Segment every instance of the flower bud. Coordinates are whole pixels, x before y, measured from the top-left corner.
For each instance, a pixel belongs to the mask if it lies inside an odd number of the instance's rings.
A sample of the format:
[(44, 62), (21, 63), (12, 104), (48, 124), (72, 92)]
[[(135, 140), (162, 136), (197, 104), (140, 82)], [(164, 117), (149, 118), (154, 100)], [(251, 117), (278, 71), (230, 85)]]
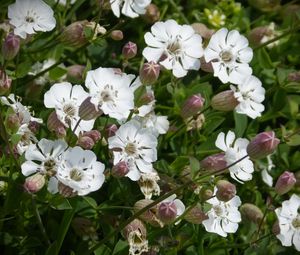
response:
[(77, 84), (82, 82), (84, 79), (84, 74), (85, 66), (81, 65), (72, 65), (67, 68), (67, 79), (69, 82)]
[(205, 24), (201, 23), (194, 23), (191, 25), (195, 32), (196, 33), (200, 35), (205, 39), (210, 39), (214, 32), (214, 30), (209, 29)]
[(97, 130), (89, 130), (91, 131), (87, 131), (82, 134), (85, 136), (87, 136), (91, 138), (94, 142), (95, 143), (97, 143), (101, 138), (101, 133)]
[(243, 218), (254, 223), (258, 224), (262, 221), (263, 217), (263, 213), (262, 212), (258, 207), (253, 204), (248, 203), (244, 203), (240, 208), (240, 211)]
[(146, 11), (146, 12), (143, 16), (143, 17), (147, 23), (153, 24), (154, 23), (158, 21), (160, 17), (160, 13), (159, 9), (156, 5), (151, 3), (151, 4), (147, 6)]
[(152, 61), (149, 62), (144, 64), (140, 70), (139, 76), (140, 74), (140, 79), (142, 83), (147, 85), (152, 84), (158, 79), (160, 72), (160, 65)]
[(294, 186), (296, 182), (296, 180), (295, 175), (291, 172), (285, 171), (284, 173), (280, 175), (277, 181), (275, 186), (275, 190), (277, 194), (282, 195), (290, 191)]
[[(201, 168), (208, 171), (217, 171), (223, 169), (225, 169), (227, 165), (227, 163), (225, 159), (225, 153), (219, 153), (207, 157), (200, 162)], [(221, 173), (223, 172), (219, 172), (219, 174)]]
[(201, 70), (205, 72), (211, 73), (215, 72), (213, 70), (212, 62), (211, 61), (207, 63), (208, 62), (206, 62), (204, 57), (201, 57), (200, 60), (201, 64), (200, 66)]
[[(139, 216), (142, 220), (150, 224), (151, 226), (156, 227), (163, 227), (164, 225), (162, 221), (157, 217), (157, 213), (158, 207), (157, 205), (149, 209), (145, 212)], [(137, 201), (134, 206), (134, 211), (137, 212), (141, 210), (153, 202), (153, 200), (147, 199), (143, 199), (138, 201)]]
[(159, 204), (158, 211), (157, 213), (158, 217), (163, 223), (168, 224), (172, 223), (176, 218), (177, 216), (177, 209), (176, 205), (173, 200), (172, 202), (163, 202)]
[(275, 133), (272, 131), (268, 131), (260, 133), (254, 137), (248, 145), (247, 148), (247, 152), (249, 156), (253, 159), (258, 159), (263, 158), (273, 153), (276, 149), (280, 141), (279, 139), (275, 137)]
[(118, 41), (122, 40), (123, 38), (123, 32), (120, 30), (115, 30), (113, 31), (112, 31), (110, 35), (113, 40)]
[(120, 162), (113, 166), (111, 173), (114, 177), (119, 178), (123, 177), (127, 175), (129, 171), (129, 168), (127, 162), (123, 161), (120, 161)]
[(9, 78), (4, 71), (0, 70), (0, 95), (3, 95), (10, 91), (12, 80), (12, 79)]
[(86, 120), (90, 120), (95, 119), (101, 115), (102, 115), (103, 112), (102, 111), (97, 109), (95, 105), (90, 101), (91, 97), (87, 97), (82, 103), (79, 108), (79, 115), (81, 119)]
[(47, 123), (47, 127), (51, 132), (55, 132), (58, 138), (62, 138), (66, 136), (66, 129), (63, 123), (59, 120), (55, 111), (51, 112), (48, 118)]
[(259, 26), (261, 27), (257, 27), (251, 30), (249, 36), (248, 36), (250, 43), (254, 45), (255, 46), (257, 46), (261, 44), (261, 39), (262, 41), (263, 37), (267, 35), (271, 32), (268, 26)]
[(201, 201), (205, 201), (213, 197), (213, 191), (210, 189), (201, 189), (200, 192), (200, 199)]
[(272, 228), (272, 232), (276, 237), (279, 233), (280, 235), (280, 229), (279, 222), (277, 219), (276, 221), (273, 225)]
[(15, 132), (19, 129), (21, 122), (19, 116), (17, 114), (13, 113), (14, 114), (11, 114), (7, 117), (6, 122), (6, 127), (12, 131)]
[(123, 46), (122, 53), (125, 59), (130, 59), (136, 56), (137, 52), (137, 45), (134, 43), (130, 41), (128, 42)]
[(206, 220), (208, 218), (206, 214), (204, 213), (199, 205), (196, 205), (185, 214), (184, 219), (189, 222), (193, 224), (201, 224), (203, 220)]
[(68, 26), (63, 30), (60, 38), (62, 42), (63, 43), (68, 46), (75, 47), (80, 47), (87, 43), (87, 39), (85, 38), (84, 31), (84, 26), (89, 22), (86, 20), (82, 20), (84, 21), (77, 21), (73, 23)]
[(236, 186), (233, 184), (225, 180), (219, 180), (216, 185), (217, 187), (216, 197), (220, 200), (226, 202), (230, 201), (236, 194)]
[(77, 144), (78, 145), (84, 149), (86, 150), (90, 150), (94, 147), (95, 143), (93, 139), (88, 136), (80, 135), (78, 139)]
[(181, 111), (181, 116), (185, 119), (189, 117), (193, 116), (198, 113), (201, 108), (203, 107), (205, 99), (200, 95), (202, 94), (195, 94), (190, 97), (183, 103)]
[(68, 198), (73, 197), (77, 195), (77, 192), (74, 192), (72, 188), (63, 184), (64, 183), (58, 182), (58, 190), (60, 194), (64, 197)]
[(118, 127), (114, 124), (111, 124), (107, 125), (107, 126), (105, 130), (107, 135), (107, 137), (111, 137), (115, 135), (117, 130), (118, 130)]
[(238, 100), (234, 97), (234, 92), (231, 90), (227, 90), (222, 92), (221, 92), (214, 96), (211, 101), (211, 105), (213, 109), (221, 111), (230, 111), (234, 110), (237, 105), (239, 104)]
[(11, 33), (7, 35), (2, 46), (2, 54), (4, 58), (4, 59), (9, 60), (13, 59), (18, 53), (20, 48), (20, 38), (12, 33)]
[(29, 193), (35, 193), (42, 189), (45, 184), (45, 179), (44, 175), (39, 174), (41, 173), (37, 173), (31, 176), (26, 178), (24, 185), (25, 190)]

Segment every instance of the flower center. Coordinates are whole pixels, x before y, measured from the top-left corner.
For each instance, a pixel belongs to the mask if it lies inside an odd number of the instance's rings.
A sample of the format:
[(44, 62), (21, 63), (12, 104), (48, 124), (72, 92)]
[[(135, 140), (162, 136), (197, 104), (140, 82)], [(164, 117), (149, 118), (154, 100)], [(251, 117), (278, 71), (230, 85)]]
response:
[(233, 58), (233, 56), (231, 52), (229, 51), (222, 51), (220, 54), (221, 59), (226, 63), (231, 62)]
[(213, 207), (214, 211), (215, 211), (216, 215), (220, 217), (223, 213), (223, 208), (222, 210), (221, 206), (217, 205)]
[(101, 97), (104, 102), (112, 101), (113, 100), (111, 95), (109, 91), (107, 90), (105, 90), (101, 92)]
[(70, 178), (75, 181), (77, 182), (81, 181), (83, 176), (82, 172), (77, 169), (72, 169), (70, 172)]
[(63, 106), (63, 112), (69, 117), (74, 117), (76, 114), (76, 107), (75, 109), (74, 105), (71, 104), (67, 104)]
[(173, 55), (177, 55), (181, 50), (181, 46), (179, 41), (177, 37), (176, 40), (168, 45), (167, 49), (169, 53), (169, 54)]
[(51, 158), (47, 160), (44, 163), (44, 168), (49, 175), (52, 176), (56, 173), (56, 161), (53, 159)]
[(300, 215), (298, 215), (294, 220), (293, 218), (292, 225), (295, 229), (300, 230)]
[(125, 152), (129, 155), (134, 155), (137, 151), (136, 145), (133, 143), (128, 143), (125, 148)]
[(30, 16), (26, 16), (25, 21), (29, 23), (34, 23), (34, 18)]

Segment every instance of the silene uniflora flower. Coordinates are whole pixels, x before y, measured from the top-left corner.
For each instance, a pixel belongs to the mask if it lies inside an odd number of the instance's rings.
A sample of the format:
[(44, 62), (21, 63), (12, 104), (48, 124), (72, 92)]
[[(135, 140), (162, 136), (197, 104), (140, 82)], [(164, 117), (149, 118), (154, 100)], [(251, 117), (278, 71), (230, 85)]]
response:
[(151, 199), (153, 195), (157, 197), (160, 193), (160, 188), (157, 182), (161, 179), (160, 178), (156, 171), (152, 170), (154, 171), (147, 173), (141, 173), (141, 177), (138, 182), (140, 187), (141, 192), (144, 194), (146, 200), (147, 199)]
[(273, 163), (272, 158), (271, 160), (271, 155), (267, 156), (267, 164), (262, 166), (261, 168), (262, 168), (261, 174), (262, 178), (262, 179), (264, 182), (265, 183), (270, 187), (274, 186), (273, 185), (273, 178), (270, 174), (271, 170), (276, 166)]
[(239, 103), (235, 108), (235, 111), (241, 114), (247, 114), (250, 118), (254, 119), (260, 117), (265, 108), (262, 103), (265, 98), (265, 90), (262, 86), (261, 80), (252, 75), (247, 78), (239, 82), (237, 86), (231, 85), (231, 89), (234, 93), (234, 97), (236, 98)]
[(82, 86), (76, 85), (72, 86), (72, 84), (67, 82), (63, 82), (61, 83), (57, 83), (51, 86), (50, 90), (45, 93), (44, 98), (44, 105), (48, 108), (55, 108), (56, 114), (59, 119), (65, 126), (70, 128), (74, 130), (76, 126), (75, 134), (77, 135), (81, 132), (86, 131), (90, 131), (93, 127), (95, 120), (90, 120), (86, 121), (84, 120), (80, 120), (79, 113), (79, 108), (82, 102), (89, 96), (87, 92), (85, 92)]
[(41, 0), (17, 0), (14, 4), (9, 5), (8, 10), (8, 16), (10, 24), (14, 26), (14, 33), (24, 39), (25, 39), (27, 34), (34, 34), (38, 31), (49, 31), (53, 30), (56, 24), (56, 21), (54, 17), (54, 13), (52, 9), (46, 3)]
[[(229, 131), (226, 136), (222, 131), (218, 136), (215, 145), (220, 149), (225, 152), (225, 159), (228, 166), (236, 162), (241, 159), (247, 155), (246, 149), (249, 142), (246, 138), (239, 138), (235, 139), (235, 134), (231, 131)], [(253, 162), (247, 157), (242, 160), (234, 165), (229, 167), (230, 176), (234, 179), (241, 183), (244, 183), (241, 181), (248, 181), (252, 179), (252, 174), (254, 170)]]
[(113, 163), (115, 165), (122, 161), (126, 162), (130, 171), (125, 175), (135, 182), (141, 178), (141, 173), (149, 173), (153, 171), (152, 162), (157, 161), (157, 152), (156, 148), (157, 144), (157, 140), (156, 136), (152, 133), (151, 129), (142, 127), (141, 123), (135, 120), (132, 120), (120, 126), (120, 128), (116, 131), (115, 136), (108, 138), (109, 149), (112, 149), (114, 158)]
[[(72, 189), (72, 192), (78, 195), (82, 196), (86, 195), (91, 192), (98, 190), (102, 185), (105, 178), (103, 173), (105, 168), (103, 164), (97, 160), (95, 153), (89, 150), (84, 150), (80, 147), (76, 146), (76, 147), (68, 149), (63, 155), (61, 162), (58, 167), (56, 177), (57, 181)], [(54, 189), (52, 193), (54, 193), (58, 190)]]
[(290, 199), (285, 201), (282, 203), (282, 207), (276, 209), (275, 211), (278, 218), (279, 223), (280, 233), (276, 236), (281, 242), (283, 246), (290, 246), (294, 245), (297, 251), (300, 251), (300, 215), (298, 209), (299, 211), (300, 203), (300, 197), (295, 194), (293, 194)]
[(253, 54), (252, 48), (248, 47), (248, 42), (247, 38), (243, 36), (236, 30), (229, 31), (225, 28), (221, 28), (212, 36), (204, 52), (204, 56), (207, 63), (211, 61), (213, 68), (214, 72), (214, 76), (218, 77), (223, 83), (231, 82), (237, 84), (252, 74), (252, 70), (248, 63), (252, 60)]
[(101, 68), (101, 67), (95, 70), (88, 71), (86, 79), (85, 84), (89, 91), (91, 98), (90, 100), (92, 104), (94, 104), (97, 110), (101, 111), (109, 116), (118, 120), (126, 119), (130, 112), (130, 110), (134, 108), (134, 91), (140, 84), (138, 77), (133, 83), (135, 76), (130, 74), (126, 74), (116, 69), (112, 68)]
[[(234, 196), (232, 199), (226, 202), (218, 200), (218, 198), (214, 197), (206, 201), (207, 203), (211, 204), (212, 208), (207, 212), (208, 219), (206, 219), (201, 223), (205, 226), (206, 231), (214, 233), (227, 238), (227, 233), (235, 233), (238, 228), (238, 223), (241, 222), (241, 215), (237, 208), (241, 205), (241, 201), (238, 196)], [(217, 188), (215, 188), (214, 195), (217, 191)]]
[(113, 12), (116, 17), (120, 17), (120, 9), (122, 9), (121, 11), (123, 15), (133, 18), (139, 17), (138, 16), (146, 13), (146, 9), (148, 5), (149, 6), (151, 2), (151, 0), (110, 0), (111, 8)]
[(174, 20), (168, 20), (165, 22), (156, 22), (151, 28), (151, 32), (147, 32), (145, 35), (145, 41), (148, 46), (143, 51), (143, 56), (149, 61), (153, 61), (162, 65), (167, 69), (172, 70), (174, 77), (183, 77), (187, 74), (188, 70), (199, 70), (200, 66), (200, 59), (203, 55), (202, 40), (201, 36), (195, 33), (194, 29), (188, 25), (180, 25)]

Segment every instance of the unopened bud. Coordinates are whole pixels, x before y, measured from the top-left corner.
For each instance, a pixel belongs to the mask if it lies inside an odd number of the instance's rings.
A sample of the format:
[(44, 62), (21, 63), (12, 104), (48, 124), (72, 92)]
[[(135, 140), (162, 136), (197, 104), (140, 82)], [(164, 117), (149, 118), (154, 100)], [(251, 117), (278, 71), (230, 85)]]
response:
[(108, 138), (109, 137), (115, 136), (116, 132), (118, 129), (118, 127), (114, 124), (111, 124), (107, 125), (107, 126), (105, 130)]
[(67, 68), (67, 79), (69, 82), (77, 84), (82, 82), (84, 79), (84, 74), (85, 66), (81, 65), (72, 65)]
[(119, 178), (123, 177), (127, 175), (129, 171), (129, 168), (127, 162), (123, 161), (120, 161), (120, 162), (113, 166), (112, 171), (111, 173), (114, 177)]
[(123, 38), (123, 32), (120, 30), (115, 30), (113, 31), (112, 31), (110, 35), (113, 40), (118, 41), (122, 40)]
[(172, 202), (161, 202), (159, 205), (157, 214), (159, 219), (164, 223), (166, 224), (170, 224), (171, 223), (176, 219), (177, 215), (177, 209), (176, 205), (173, 200)]
[(236, 186), (233, 184), (225, 180), (219, 180), (216, 185), (217, 187), (216, 197), (220, 200), (226, 202), (230, 201), (236, 194)]
[(35, 174), (31, 176), (26, 178), (24, 185), (25, 190), (30, 193), (35, 193), (42, 189), (45, 184), (45, 179), (44, 175), (42, 175), (38, 173)]
[(6, 122), (6, 127), (12, 131), (15, 132), (19, 129), (20, 125), (20, 119), (18, 115), (14, 113), (15, 114), (11, 114), (7, 117)]
[(214, 30), (209, 29), (205, 24), (201, 23), (194, 23), (191, 25), (195, 32), (205, 39), (210, 39), (214, 32)]
[(160, 17), (160, 12), (158, 7), (154, 4), (151, 4), (147, 6), (146, 11), (146, 12), (143, 17), (146, 21), (147, 22), (151, 24), (152, 24), (158, 21)]
[[(157, 204), (139, 216), (142, 220), (146, 222), (155, 227), (163, 227), (164, 224), (162, 223), (160, 219), (158, 219), (157, 214), (158, 207)], [(134, 211), (137, 212), (141, 210), (153, 202), (153, 200), (147, 199), (143, 199), (138, 201), (137, 201), (134, 206)]]
[(68, 46), (75, 47), (80, 47), (87, 43), (87, 39), (85, 38), (84, 31), (84, 26), (89, 22), (86, 20), (82, 20), (84, 21), (77, 21), (71, 24), (65, 28), (64, 29), (60, 37), (62, 42), (63, 43)]
[(280, 141), (279, 139), (275, 137), (275, 133), (272, 131), (268, 131), (260, 133), (254, 137), (248, 145), (247, 148), (247, 152), (249, 156), (253, 159), (258, 159), (263, 158), (273, 153), (276, 149)]
[(86, 120), (90, 120), (95, 119), (100, 116), (103, 112), (102, 111), (97, 109), (95, 105), (90, 101), (91, 97), (87, 97), (82, 103), (79, 108), (79, 115), (81, 119)]
[(58, 138), (62, 138), (66, 136), (66, 129), (63, 123), (59, 120), (55, 111), (51, 112), (48, 118), (47, 123), (47, 127), (51, 132), (55, 132)]
[(221, 92), (214, 96), (211, 101), (211, 105), (213, 109), (221, 111), (230, 111), (234, 110), (237, 105), (239, 104), (238, 100), (234, 97), (234, 92), (231, 90), (227, 90), (222, 92)]
[(201, 189), (200, 191), (200, 195), (199, 193), (201, 201), (205, 201), (213, 197), (213, 191), (210, 189)]
[(18, 53), (20, 48), (20, 38), (12, 33), (11, 33), (7, 35), (2, 46), (2, 54), (4, 58), (4, 59), (9, 60), (13, 59)]
[(4, 95), (4, 94), (8, 93), (11, 87), (12, 79), (9, 78), (4, 71), (0, 70), (0, 95)]
[(195, 94), (188, 98), (183, 104), (181, 111), (181, 116), (185, 119), (189, 117), (193, 116), (198, 113), (203, 106), (204, 104), (205, 99), (200, 95), (202, 94)]
[(86, 150), (90, 150), (94, 147), (95, 143), (93, 139), (88, 136), (84, 136), (80, 135), (78, 140), (77, 143), (79, 146)]
[(137, 52), (137, 45), (134, 43), (130, 41), (124, 45), (122, 51), (122, 53), (125, 59), (130, 59), (136, 56)]
[(88, 136), (89, 137), (96, 143), (101, 139), (101, 133), (97, 130), (89, 130), (91, 131), (87, 131), (83, 133), (84, 136)]
[(277, 194), (282, 195), (290, 191), (294, 186), (296, 182), (296, 180), (295, 175), (291, 172), (285, 171), (284, 173), (280, 175), (277, 181), (275, 186), (275, 190)]
[(202, 210), (199, 205), (196, 205), (185, 214), (184, 219), (189, 222), (193, 224), (201, 224), (204, 219), (205, 221), (208, 217), (207, 216)]
[(140, 70), (139, 76), (140, 74), (140, 79), (142, 83), (147, 85), (152, 84), (158, 79), (160, 72), (160, 65), (152, 61), (149, 62), (144, 64)]
[[(222, 169), (225, 169), (227, 165), (227, 163), (225, 159), (225, 153), (219, 153), (207, 157), (200, 162), (201, 168), (208, 171), (218, 171)], [(222, 173), (223, 171), (222, 172), (218, 172), (218, 173)]]
[(254, 204), (246, 203), (240, 207), (240, 211), (243, 218), (254, 223), (259, 224), (260, 224), (263, 218), (263, 214), (261, 210), (256, 206)]

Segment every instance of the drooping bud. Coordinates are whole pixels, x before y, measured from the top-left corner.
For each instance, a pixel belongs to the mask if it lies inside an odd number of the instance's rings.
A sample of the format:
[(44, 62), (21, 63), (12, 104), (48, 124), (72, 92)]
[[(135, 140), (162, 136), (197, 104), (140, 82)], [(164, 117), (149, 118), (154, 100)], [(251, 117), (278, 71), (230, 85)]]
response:
[(4, 71), (0, 70), (0, 95), (4, 95), (4, 94), (8, 93), (11, 87), (12, 79), (9, 78)]
[(196, 205), (185, 214), (184, 219), (189, 222), (193, 224), (201, 224), (203, 220), (206, 220), (208, 218), (206, 214), (204, 213), (199, 205)]
[(181, 116), (185, 119), (189, 117), (193, 116), (198, 113), (203, 106), (204, 104), (205, 99), (200, 95), (202, 94), (195, 94), (190, 97), (183, 103), (181, 111)]
[(90, 101), (91, 97), (87, 97), (82, 103), (79, 108), (79, 115), (81, 119), (86, 120), (90, 120), (94, 119), (98, 117), (103, 113), (102, 111), (97, 109), (95, 105)]
[(26, 178), (24, 185), (24, 189), (29, 193), (35, 193), (42, 189), (45, 184), (45, 179), (44, 175), (40, 174), (41, 173), (37, 173), (31, 176)]
[(239, 104), (238, 100), (234, 97), (234, 92), (231, 90), (227, 90), (222, 92), (221, 92), (214, 96), (211, 101), (211, 105), (213, 109), (221, 111), (230, 111), (234, 110), (237, 105)]
[(107, 126), (105, 130), (107, 135), (107, 137), (111, 137), (115, 135), (117, 130), (118, 130), (118, 127), (114, 124), (111, 124), (107, 125)]
[(294, 186), (296, 182), (296, 179), (294, 173), (287, 171), (284, 172), (284, 173), (280, 175), (277, 181), (275, 186), (275, 190), (277, 194), (282, 195), (290, 191)]
[(137, 45), (134, 43), (130, 41), (128, 42), (123, 46), (122, 53), (125, 59), (130, 59), (136, 56), (137, 52)]
[(47, 127), (51, 132), (55, 132), (58, 138), (62, 138), (66, 136), (66, 129), (63, 123), (59, 120), (55, 111), (51, 112), (48, 118), (47, 123)]
[(12, 33), (8, 34), (4, 41), (4, 42), (2, 45), (2, 54), (4, 58), (4, 59), (9, 60), (13, 59), (18, 53), (20, 48), (20, 38)]
[(143, 17), (146, 21), (148, 23), (152, 24), (158, 21), (160, 17), (160, 13), (159, 9), (156, 5), (151, 3), (151, 4), (147, 6), (146, 11), (146, 12), (143, 16)]
[(172, 223), (176, 218), (177, 216), (177, 209), (176, 205), (173, 200), (172, 202), (163, 202), (159, 204), (158, 211), (157, 213), (158, 217), (163, 223), (168, 224)]
[(240, 211), (243, 218), (254, 223), (258, 224), (262, 221), (263, 217), (263, 213), (262, 212), (258, 207), (253, 204), (248, 203), (244, 203), (240, 208)]
[(157, 81), (158, 78), (160, 73), (160, 65), (154, 62), (155, 61), (151, 61), (149, 62), (144, 64), (140, 70), (140, 74), (139, 72), (141, 82), (146, 85), (152, 84)]
[(194, 23), (191, 25), (195, 32), (205, 39), (210, 39), (214, 32), (214, 30), (209, 29), (205, 24), (201, 23)]
[(64, 183), (58, 182), (58, 190), (60, 194), (64, 197), (68, 198), (73, 197), (77, 195), (77, 192), (74, 192), (72, 188), (63, 184)]
[(123, 32), (120, 30), (113, 30), (110, 35), (113, 40), (118, 41), (122, 40), (123, 38)]
[(120, 162), (113, 166), (111, 173), (113, 177), (119, 178), (123, 177), (127, 175), (129, 171), (129, 168), (127, 162), (123, 161), (120, 161)]
[(263, 158), (273, 153), (276, 149), (280, 141), (279, 139), (275, 137), (275, 133), (272, 131), (268, 131), (260, 133), (254, 137), (248, 145), (247, 148), (247, 152), (249, 156), (253, 159), (258, 159)]
[(67, 68), (67, 79), (69, 82), (77, 84), (82, 82), (84, 79), (84, 74), (85, 66), (81, 65), (72, 65)]
[(216, 185), (217, 187), (216, 197), (220, 200), (226, 202), (227, 202), (233, 198), (236, 194), (236, 186), (233, 184), (225, 180), (219, 180)]
[[(224, 171), (226, 171), (227, 161), (226, 163), (225, 157), (225, 153), (219, 153), (207, 157), (200, 162), (201, 168), (208, 171), (214, 171), (212, 172), (218, 171), (222, 169), (226, 169)], [(223, 173), (223, 171), (222, 172), (218, 172), (218, 174)]]
[[(145, 212), (139, 216), (142, 220), (148, 223), (152, 226), (157, 227), (163, 227), (164, 225), (161, 220), (157, 217), (157, 213), (158, 207), (157, 205), (149, 209)], [(134, 206), (134, 211), (137, 212), (141, 210), (153, 202), (153, 200), (147, 199), (143, 199), (138, 201), (137, 201)]]

